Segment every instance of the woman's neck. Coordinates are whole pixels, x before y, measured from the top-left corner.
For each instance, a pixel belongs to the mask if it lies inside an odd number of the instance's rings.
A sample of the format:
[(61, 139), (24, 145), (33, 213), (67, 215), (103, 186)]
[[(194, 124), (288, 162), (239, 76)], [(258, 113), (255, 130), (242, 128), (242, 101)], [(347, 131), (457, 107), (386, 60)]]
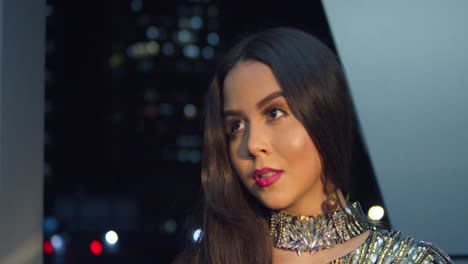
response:
[[(307, 201), (302, 204), (297, 204), (295, 207), (286, 209), (280, 211), (290, 215), (303, 215), (314, 216), (326, 214), (330, 212), (330, 210), (327, 205), (327, 201), (328, 199), (326, 195), (322, 193), (313, 201)], [(335, 194), (338, 204), (338, 208), (345, 208), (347, 205), (347, 203), (341, 191), (342, 190), (337, 190)]]

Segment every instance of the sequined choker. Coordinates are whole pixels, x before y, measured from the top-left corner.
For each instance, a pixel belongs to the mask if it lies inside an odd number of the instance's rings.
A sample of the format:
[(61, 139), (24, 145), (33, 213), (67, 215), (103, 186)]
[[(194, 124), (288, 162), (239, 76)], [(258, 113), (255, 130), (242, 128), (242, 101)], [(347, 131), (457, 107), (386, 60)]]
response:
[(304, 252), (308, 252), (312, 254), (318, 251), (332, 247), (337, 244), (342, 243), (374, 227), (363, 212), (359, 202), (354, 202), (346, 207), (323, 215), (315, 216), (292, 216), (282, 212), (272, 212), (270, 223), (270, 228), (275, 248), (296, 251), (299, 256)]

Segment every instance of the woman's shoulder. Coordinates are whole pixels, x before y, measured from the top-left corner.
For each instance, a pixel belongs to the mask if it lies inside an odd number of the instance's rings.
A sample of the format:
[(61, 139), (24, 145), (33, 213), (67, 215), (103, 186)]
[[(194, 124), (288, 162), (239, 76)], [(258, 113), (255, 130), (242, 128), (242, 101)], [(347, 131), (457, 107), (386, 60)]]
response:
[(400, 231), (380, 229), (375, 229), (370, 235), (366, 241), (356, 252), (355, 256), (362, 260), (360, 257), (367, 258), (367, 261), (357, 263), (439, 263), (453, 263), (449, 256), (435, 244), (423, 241), (416, 241), (413, 237), (405, 235)]

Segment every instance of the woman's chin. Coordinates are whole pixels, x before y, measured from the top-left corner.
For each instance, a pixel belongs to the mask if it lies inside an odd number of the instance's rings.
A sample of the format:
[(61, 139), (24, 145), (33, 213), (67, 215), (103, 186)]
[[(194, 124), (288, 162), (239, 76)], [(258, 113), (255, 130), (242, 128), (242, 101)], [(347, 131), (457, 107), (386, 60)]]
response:
[(290, 205), (289, 201), (283, 198), (282, 199), (278, 197), (258, 197), (261, 199), (259, 199), (264, 206), (272, 210), (281, 210), (285, 208), (288, 208)]

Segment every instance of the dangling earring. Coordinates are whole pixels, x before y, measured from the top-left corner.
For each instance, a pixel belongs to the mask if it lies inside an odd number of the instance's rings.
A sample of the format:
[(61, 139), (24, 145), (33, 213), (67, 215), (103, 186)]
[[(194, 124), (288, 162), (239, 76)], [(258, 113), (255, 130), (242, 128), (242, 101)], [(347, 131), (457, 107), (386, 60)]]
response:
[(333, 183), (330, 182), (326, 179), (324, 174), (322, 174), (322, 178), (325, 186), (325, 196), (326, 194), (325, 206), (328, 211), (334, 211), (338, 209), (339, 205), (338, 199), (336, 196), (336, 189)]
[[(328, 210), (330, 211), (334, 211), (338, 209), (338, 205), (339, 205), (338, 201), (336, 197), (336, 192), (334, 191), (327, 195), (326, 205)], [(334, 187), (333, 188), (334, 190)]]

